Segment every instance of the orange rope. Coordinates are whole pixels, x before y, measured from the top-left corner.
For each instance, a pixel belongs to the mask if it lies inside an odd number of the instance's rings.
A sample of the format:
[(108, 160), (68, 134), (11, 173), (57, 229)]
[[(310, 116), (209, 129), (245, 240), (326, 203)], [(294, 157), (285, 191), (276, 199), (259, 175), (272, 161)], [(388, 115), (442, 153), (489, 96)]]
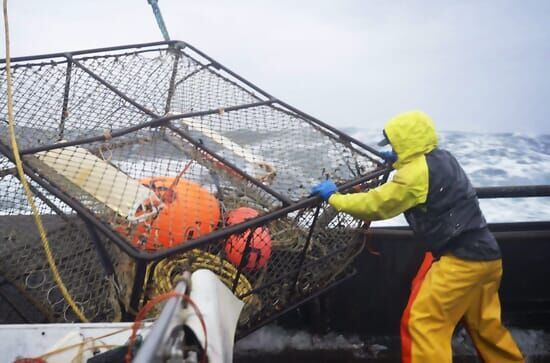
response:
[(371, 222), (369, 221), (365, 221), (365, 223), (363, 227), (364, 240), (365, 246), (368, 252), (373, 255), (377, 256), (381, 256), (381, 252), (374, 249), (373, 248), (371, 244), (372, 240), (372, 234), (370, 230), (370, 226)]
[(177, 185), (182, 176), (185, 174), (194, 161), (192, 158), (185, 166), (182, 170), (174, 180), (168, 189), (163, 193), (161, 197), (160, 197), (163, 202), (166, 202), (166, 198), (172, 198), (173, 190)]

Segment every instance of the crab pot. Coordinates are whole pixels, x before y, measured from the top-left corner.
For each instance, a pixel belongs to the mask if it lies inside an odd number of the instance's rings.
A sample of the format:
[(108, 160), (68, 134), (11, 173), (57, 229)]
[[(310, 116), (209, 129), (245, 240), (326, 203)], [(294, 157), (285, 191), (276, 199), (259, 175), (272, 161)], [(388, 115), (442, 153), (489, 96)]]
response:
[[(54, 270), (44, 251), (47, 243), (63, 285), (89, 321), (117, 321), (131, 318), (142, 305), (158, 294), (172, 289), (179, 273), (204, 268), (214, 271), (232, 292), (246, 303), (237, 330), (242, 336), (353, 274), (350, 263), (363, 247), (364, 222), (336, 212), (318, 197), (309, 196), (310, 187), (330, 176), (344, 192), (377, 186), (389, 173), (373, 149), (277, 99), (188, 44), (174, 41), (17, 58), (11, 60), (15, 133), (24, 171), (38, 213), (33, 213), (16, 169), (8, 132), (7, 100), (1, 97), (0, 150), (0, 275), (16, 293), (0, 292), (14, 311), (0, 316), (7, 323), (17, 315), (23, 321), (69, 322), (77, 320), (54, 279)], [(40, 217), (47, 235), (41, 238), (32, 219), (35, 214)], [(7, 74), (5, 65), (0, 70), (2, 93), (7, 91)]]

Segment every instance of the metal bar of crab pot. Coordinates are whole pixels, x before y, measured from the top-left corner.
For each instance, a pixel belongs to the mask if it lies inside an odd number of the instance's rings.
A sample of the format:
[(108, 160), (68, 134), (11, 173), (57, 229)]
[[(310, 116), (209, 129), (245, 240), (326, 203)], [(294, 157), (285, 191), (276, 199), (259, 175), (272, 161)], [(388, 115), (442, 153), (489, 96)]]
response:
[[(294, 270), (290, 271), (282, 274), (277, 278), (266, 283), (264, 283), (260, 286), (249, 291), (245, 293), (238, 295), (238, 298), (242, 299), (248, 296), (259, 292), (284, 281), (290, 276), (295, 274)], [(310, 267), (315, 266), (333, 257), (333, 256), (346, 250), (349, 247), (344, 247), (336, 250), (332, 251), (324, 256), (319, 258), (314, 261), (309, 262), (302, 265), (302, 271)]]
[[(139, 251), (134, 247), (132, 246), (109, 226), (102, 222), (91, 212), (79, 202), (64, 192), (52, 182), (48, 182), (41, 177), (27, 164), (25, 160), (22, 160), (24, 173), (28, 176), (35, 182), (47, 191), (69, 206), (79, 214), (87, 219), (93, 224), (127, 254), (135, 258), (143, 258), (145, 254)], [(11, 162), (15, 163), (12, 151), (2, 143), (0, 141), (0, 152), (4, 154)]]
[(208, 147), (203, 144), (199, 142), (182, 130), (170, 124), (166, 127), (175, 133), (177, 133), (180, 137), (184, 138), (194, 146), (205, 151), (210, 155), (223, 164), (227, 166), (233, 171), (240, 175), (241, 177), (273, 196), (283, 203), (285, 205), (289, 205), (293, 202), (285, 196), (279, 193), (242, 170), (235, 165), (231, 162), (219, 155)]
[[(150, 48), (137, 50), (137, 49), (130, 51), (121, 53), (111, 54), (100, 53), (87, 56), (78, 57), (78, 61), (98, 60), (110, 58), (115, 58), (135, 55), (139, 55), (148, 53), (165, 51), (166, 53), (173, 51), (174, 48), (168, 47), (166, 48)], [(64, 64), (69, 62), (66, 56), (71, 55), (70, 51), (63, 54), (63, 58), (57, 59), (49, 59), (51, 60), (46, 59), (32, 63), (17, 63), (12, 66), (13, 70), (21, 68), (29, 68), (49, 66), (54, 66)], [(5, 70), (5, 67), (0, 67), (0, 71)]]
[[(68, 218), (64, 212), (40, 191), (33, 185), (29, 183), (28, 186), (32, 193), (37, 197), (61, 218), (65, 221), (68, 221)], [(15, 169), (13, 174), (12, 174), (15, 178), (20, 179), (18, 174), (16, 170)]]
[(115, 269), (111, 259), (97, 232), (95, 227), (89, 220), (84, 217), (79, 217), (84, 221), (89, 234), (100, 259), (100, 261), (107, 275), (111, 275), (115, 276)]
[[(199, 69), (193, 72), (177, 83), (182, 81), (186, 78), (206, 68), (212, 72), (217, 76), (237, 87), (251, 96), (257, 99), (260, 99), (257, 94), (253, 92), (260, 89), (250, 82), (232, 72), (229, 72), (229, 70), (210, 58), (206, 58), (211, 63), (204, 64), (194, 56), (182, 50), (180, 45), (180, 52), (200, 65)], [(304, 116), (290, 110), (281, 105), (282, 107), (271, 105), (272, 108), (276, 110), (292, 117), (298, 118), (308, 123), (316, 129), (331, 138), (334, 138), (334, 133), (320, 124), (326, 125), (318, 120), (317, 124), (306, 118)], [(239, 81), (248, 85), (251, 89), (246, 88), (241, 84), (220, 73), (215, 71), (216, 69), (224, 71), (235, 78)], [(352, 144), (344, 140), (348, 145), (348, 146), (361, 155), (371, 158), (372, 156), (364, 154), (364, 150), (355, 148)], [(336, 131), (341, 143), (344, 138), (351, 139), (348, 135), (342, 133), (337, 129), (328, 127)], [(276, 100), (265, 92), (261, 93), (265, 97), (270, 97), (277, 103), (281, 104), (280, 100)], [(384, 163), (377, 160), (371, 160), (378, 165), (382, 165)], [(360, 148), (361, 148), (360, 142), (354, 139)], [(374, 153), (379, 156), (377, 151)], [(342, 135), (346, 137), (339, 137)]]
[[(191, 45), (185, 42), (173, 40), (174, 41), (154, 42), (150, 43), (134, 44), (122, 46), (108, 47), (69, 52), (55, 53), (25, 57), (10, 58), (12, 62), (27, 61), (48, 58), (58, 58), (56, 57), (71, 59), (75, 56), (92, 53), (96, 53), (129, 49), (151, 47), (164, 45), (173, 46), (184, 48), (189, 48), (202, 57), (209, 60), (214, 67), (222, 69), (229, 74), (249, 87), (259, 92), (270, 99), (275, 101), (285, 107), (302, 116), (306, 121), (315, 123), (337, 135), (342, 139), (353, 143), (363, 148), (380, 157), (380, 155), (378, 151), (333, 127), (309, 115), (298, 110), (282, 101), (275, 98), (251, 82), (243, 78)], [(78, 62), (82, 69), (90, 73), (95, 78), (105, 83), (106, 82)], [(5, 59), (0, 61), (0, 63), (4, 63)], [(132, 103), (132, 100), (128, 99), (128, 102)], [(147, 110), (149, 115), (151, 111)], [(374, 162), (379, 163), (375, 159)]]
[(98, 82), (106, 87), (111, 91), (136, 108), (142, 112), (156, 119), (162, 117), (134, 100), (124, 93), (105, 80), (80, 62), (72, 57), (71, 55), (67, 55), (68, 59)]
[(279, 317), (296, 308), (304, 303), (309, 301), (319, 296), (325, 292), (339, 285), (343, 282), (354, 276), (356, 273), (356, 271), (352, 271), (338, 280), (326, 286), (325, 288), (317, 290), (310, 295), (303, 299), (297, 301), (278, 312), (269, 316), (269, 318), (263, 320), (258, 324), (253, 325), (247, 330), (239, 330), (236, 335), (236, 339), (238, 340), (248, 335), (259, 328), (268, 324), (274, 321)]
[[(137, 259), (149, 261), (156, 260), (169, 256), (175, 253), (187, 251), (201, 246), (215, 240), (223, 239), (234, 233), (240, 233), (249, 228), (254, 228), (286, 215), (297, 210), (309, 207), (321, 202), (321, 198), (317, 196), (309, 197), (285, 207), (276, 210), (240, 224), (228, 227), (222, 230), (218, 230), (198, 238), (165, 250), (153, 252), (147, 252), (141, 251), (131, 245), (108, 225), (98, 220), (97, 217), (82, 205), (71, 197), (62, 192), (54, 183), (48, 183), (40, 177), (23, 161), (23, 166), (26, 174), (38, 184), (82, 215), (89, 219), (96, 227), (126, 253), (130, 256)], [(386, 168), (374, 170), (355, 180), (341, 186), (338, 190), (344, 190), (372, 179), (384, 174), (387, 170)], [(0, 151), (13, 161), (12, 151), (0, 142)]]
[[(183, 243), (165, 250), (148, 253), (142, 257), (148, 260), (157, 260), (171, 255), (178, 252), (184, 252), (204, 245), (214, 241), (224, 239), (233, 234), (241, 233), (250, 228), (255, 228), (268, 223), (273, 220), (283, 217), (292, 212), (317, 205), (324, 201), (318, 196), (310, 196), (290, 205), (259, 216), (236, 225), (229, 226), (221, 230), (217, 230), (193, 240), (189, 240)], [(345, 190), (369, 180), (378, 177), (386, 172), (386, 168), (374, 170), (355, 180), (344, 184), (337, 189), (341, 190)]]
[[(166, 45), (171, 46), (180, 42), (173, 40), (171, 41), (167, 41), (144, 43), (132, 44), (128, 45), (97, 48), (68, 52), (64, 52), (50, 53), (38, 55), (17, 57), (11, 57), (10, 60), (12, 62), (20, 62), (29, 61), (52, 58), (66, 58), (68, 54), (72, 56), (82, 55), (92, 53), (98, 53), (103, 52), (116, 51), (128, 49), (137, 49), (141, 48), (161, 46)], [(0, 65), (6, 62), (5, 58), (0, 60)]]
[(250, 230), (248, 235), (246, 239), (244, 250), (243, 250), (237, 271), (233, 284), (232, 288), (232, 292), (235, 293), (243, 269), (244, 269), (248, 262), (249, 255), (251, 250), (251, 242), (254, 235), (255, 230)]
[[(276, 99), (250, 82), (231, 71), (203, 53), (199, 53), (197, 49), (185, 43), (181, 42), (179, 47), (180, 52), (201, 66), (177, 82), (177, 84), (184, 81), (195, 74), (205, 69), (209, 70), (219, 77), (237, 87), (248, 94), (252, 97), (259, 99), (258, 95), (235, 81), (218, 72), (214, 71), (210, 68), (221, 69), (238, 80), (247, 85), (254, 90), (259, 91), (263, 96), (273, 100), (272, 108), (293, 117), (299, 118), (313, 126), (318, 130), (329, 137), (334, 138), (335, 132), (340, 138), (339, 142), (346, 141), (351, 141), (358, 146), (371, 152), (380, 157), (379, 151), (375, 150), (335, 128), (332, 127), (308, 115), (298, 113), (286, 108), (280, 100)], [(204, 64), (195, 57), (180, 49), (187, 46), (191, 49), (207, 59), (211, 63)], [(371, 156), (365, 154), (363, 150), (356, 149), (349, 142), (348, 146), (361, 155), (371, 158)], [(373, 159), (373, 162), (380, 166), (384, 163)], [(274, 105), (276, 103), (280, 104), (284, 107), (278, 107)], [(306, 116), (317, 121), (316, 123), (305, 117)]]
[[(229, 74), (266, 97), (273, 100), (303, 117), (308, 121), (313, 122), (332, 132), (337, 135), (342, 139), (353, 143), (365, 149), (379, 157), (382, 157), (379, 151), (344, 133), (338, 129), (327, 124), (299, 110), (276, 98), (253, 83), (245, 79), (215, 60), (188, 43), (184, 42), (178, 42), (178, 43), (182, 49), (189, 48), (204, 58), (216, 65), (216, 67), (222, 69)], [(381, 163), (375, 161), (380, 165)]]
[(62, 104), (61, 117), (59, 125), (59, 131), (58, 140), (62, 140), (64, 137), (65, 120), (68, 115), (68, 108), (70, 88), (71, 83), (72, 63), (69, 59), (67, 63), (65, 81), (63, 95), (63, 100)]
[[(141, 123), (137, 125), (113, 131), (107, 136), (102, 133), (100, 136), (96, 136), (78, 139), (76, 140), (29, 148), (28, 149), (20, 150), (21, 155), (33, 154), (39, 152), (52, 150), (72, 146), (77, 146), (97, 142), (103, 142), (146, 128), (150, 128), (167, 125), (170, 121), (185, 118), (199, 117), (219, 113), (220, 109), (212, 109), (203, 111), (191, 112), (182, 114), (168, 115), (162, 117), (154, 118), (153, 120)], [(271, 104), (273, 101), (263, 101), (255, 103), (245, 104), (238, 106), (231, 106), (224, 109), (224, 112), (229, 112)]]
[(172, 67), (172, 71), (168, 88), (167, 96), (166, 100), (165, 111), (164, 109), (165, 114), (168, 114), (171, 108), (172, 100), (175, 91), (176, 83), (175, 79), (176, 79), (179, 61), (181, 57), (181, 53), (177, 52), (174, 59)]
[(289, 293), (288, 299), (291, 300), (295, 292), (296, 288), (300, 275), (302, 271), (302, 266), (305, 260), (307, 252), (309, 248), (313, 234), (317, 221), (321, 207), (320, 203), (316, 208), (311, 225), (309, 229), (307, 237), (302, 250), (299, 257), (298, 270), (297, 270), (293, 279), (292, 287), (290, 288)]
[(134, 284), (133, 285), (129, 303), (129, 307), (134, 311), (126, 311), (125, 320), (130, 320), (134, 317), (133, 313), (138, 311), (140, 302), (141, 296), (144, 290), (144, 286), (145, 278), (147, 267), (147, 262), (139, 259), (136, 263), (135, 270)]

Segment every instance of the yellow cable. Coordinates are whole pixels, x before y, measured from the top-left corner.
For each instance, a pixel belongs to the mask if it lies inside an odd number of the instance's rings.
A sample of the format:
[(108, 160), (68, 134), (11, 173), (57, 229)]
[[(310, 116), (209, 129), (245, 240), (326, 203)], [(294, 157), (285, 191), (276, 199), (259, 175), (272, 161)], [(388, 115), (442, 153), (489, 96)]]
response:
[[(217, 256), (198, 249), (194, 249), (185, 253), (171, 256), (159, 261), (154, 268), (147, 268), (145, 281), (148, 281), (150, 277), (154, 281), (154, 285), (147, 289), (150, 298), (171, 291), (176, 287), (173, 278), (179, 274), (181, 270), (187, 270), (191, 272), (201, 268), (208, 269), (215, 273), (219, 278), (228, 288), (232, 288), (237, 274), (237, 268), (227, 261)], [(240, 317), (241, 320), (248, 320), (250, 316), (261, 310), (262, 304), (260, 297), (256, 294), (251, 294), (244, 297), (242, 300), (246, 305)], [(234, 293), (237, 297), (248, 293), (253, 289), (252, 285), (248, 280), (244, 274), (240, 274), (236, 289)], [(159, 313), (158, 309), (152, 313), (154, 315)], [(155, 266), (152, 263), (150, 267)]]
[(62, 280), (54, 260), (42, 221), (35, 203), (23, 170), (15, 133), (13, 110), (13, 100), (11, 78), (11, 70), (9, 32), (7, 0), (3, 0), (3, 6), (5, 37), (6, 63), (7, 89), (7, 104), (9, 131), (10, 140), (17, 169), (20, 181), (23, 186), (28, 201), (32, 209), (34, 220), (38, 229), (50, 269), (53, 275), (55, 281), (59, 287), (64, 298), (81, 321), (88, 322), (82, 311), (76, 304), (67, 289)]
[[(81, 342), (72, 344), (67, 346), (61, 347), (43, 354), (35, 358), (46, 359), (50, 357), (64, 352), (71, 349), (81, 347), (90, 341), (83, 341)], [(128, 331), (132, 329), (132, 326), (126, 328), (122, 328), (113, 332), (94, 338), (90, 338), (92, 342), (98, 341), (102, 339)]]
[[(158, 262), (155, 267), (153, 273), (154, 289), (157, 294), (165, 293), (171, 291), (176, 287), (172, 279), (178, 275), (177, 271), (183, 268), (190, 270), (192, 272), (198, 269), (203, 268), (208, 269), (216, 273), (222, 282), (231, 289), (237, 274), (237, 268), (227, 261), (217, 256), (198, 249), (194, 249), (183, 254), (170, 256)], [(241, 274), (236, 288), (235, 295), (239, 296), (252, 290), (252, 286), (244, 274)], [(252, 300), (251, 295), (244, 298), (245, 302)]]

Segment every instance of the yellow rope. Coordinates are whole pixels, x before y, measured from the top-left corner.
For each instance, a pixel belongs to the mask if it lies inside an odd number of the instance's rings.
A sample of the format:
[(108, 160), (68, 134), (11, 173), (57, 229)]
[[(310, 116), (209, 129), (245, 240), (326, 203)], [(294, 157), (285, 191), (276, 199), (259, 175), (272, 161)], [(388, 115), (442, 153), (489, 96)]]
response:
[(13, 100), (12, 89), (9, 33), (8, 13), (7, 4), (7, 0), (3, 0), (3, 6), (5, 37), (6, 63), (7, 89), (7, 103), (8, 119), (10, 140), (20, 181), (23, 186), (28, 201), (32, 210), (35, 223), (38, 229), (49, 266), (55, 281), (59, 287), (64, 298), (81, 321), (88, 322), (88, 320), (72, 298), (62, 280), (54, 260), (42, 221), (40, 217), (39, 212), (34, 202), (34, 198), (30, 189), (24, 173), (17, 143), (15, 132), (13, 110)]
[(87, 340), (83, 340), (82, 342), (76, 343), (53, 350), (43, 354), (35, 358), (40, 358), (45, 359), (50, 357), (64, 352), (76, 348), (80, 348), (84, 345), (90, 342), (95, 342), (108, 337), (119, 334), (132, 329), (131, 325), (130, 327), (122, 328), (113, 332), (103, 335), (99, 337), (91, 338)]

